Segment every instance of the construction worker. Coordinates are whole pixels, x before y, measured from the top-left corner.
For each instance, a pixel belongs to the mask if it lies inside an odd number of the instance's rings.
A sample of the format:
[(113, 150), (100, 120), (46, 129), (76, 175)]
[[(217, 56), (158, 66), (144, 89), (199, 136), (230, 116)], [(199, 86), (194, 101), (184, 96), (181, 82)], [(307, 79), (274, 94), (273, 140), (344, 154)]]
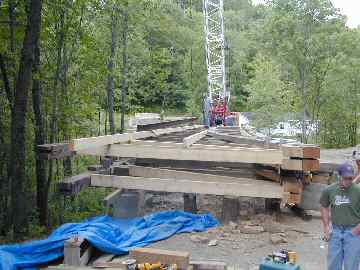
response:
[(338, 166), (338, 172), (341, 180), (327, 187), (323, 192), (320, 199), (322, 220), (324, 227), (325, 240), (329, 241), (328, 250), (328, 270), (342, 270), (344, 265), (344, 270), (358, 270), (360, 262), (360, 186), (353, 183), (355, 174), (353, 166), (347, 162)]
[(354, 181), (354, 183), (359, 184), (360, 182), (360, 152), (358, 151), (354, 151), (353, 154), (353, 158), (355, 162), (355, 173), (356, 171), (355, 176), (356, 174)]

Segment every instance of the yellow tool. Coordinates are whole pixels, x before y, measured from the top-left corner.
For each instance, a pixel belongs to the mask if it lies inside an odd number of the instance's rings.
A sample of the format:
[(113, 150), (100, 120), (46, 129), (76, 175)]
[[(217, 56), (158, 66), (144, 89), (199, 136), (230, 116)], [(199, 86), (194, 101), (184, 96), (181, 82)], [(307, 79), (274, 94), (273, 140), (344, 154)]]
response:
[(177, 264), (163, 264), (159, 262), (160, 263), (142, 263), (138, 264), (132, 263), (127, 264), (127, 269), (130, 270), (178, 270)]
[(156, 263), (152, 264), (148, 263), (144, 263), (140, 264), (137, 264), (136, 266), (136, 270), (164, 270), (163, 265), (160, 263)]

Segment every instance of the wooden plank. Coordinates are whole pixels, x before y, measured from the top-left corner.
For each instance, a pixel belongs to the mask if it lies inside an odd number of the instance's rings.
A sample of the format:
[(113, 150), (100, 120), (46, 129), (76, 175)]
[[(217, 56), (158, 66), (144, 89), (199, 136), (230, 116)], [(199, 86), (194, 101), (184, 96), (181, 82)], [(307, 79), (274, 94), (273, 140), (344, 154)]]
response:
[(90, 182), (90, 177), (91, 173), (89, 172), (84, 172), (84, 173), (66, 178), (62, 181), (57, 184), (59, 192), (64, 195), (68, 195), (66, 196), (78, 194), (82, 189), (90, 186), (91, 180)]
[(231, 196), (259, 197), (266, 198), (282, 198), (283, 191), (281, 186), (272, 182), (257, 180), (255, 181), (251, 179), (246, 181), (230, 182), (221, 181), (216, 182), (204, 181), (195, 181), (183, 179), (166, 179), (139, 177), (123, 176), (101, 175), (95, 175), (97, 174), (91, 176), (91, 185), (101, 187), (109, 187), (129, 189), (135, 189), (155, 191), (169, 192), (192, 193), (207, 194)]
[(96, 137), (82, 138), (72, 140), (70, 144), (70, 149), (73, 151), (78, 152), (83, 150), (101, 147), (118, 143), (129, 143), (141, 139), (149, 138), (172, 133), (181, 132), (198, 128), (203, 126), (186, 126), (180, 127), (159, 129), (148, 131), (142, 131), (131, 133), (117, 134), (101, 136)]
[(208, 130), (205, 130), (200, 132), (189, 136), (184, 138), (183, 140), (183, 144), (188, 148), (189, 147), (200, 140), (205, 137), (208, 132)]
[(190, 261), (190, 264), (193, 268), (193, 270), (226, 270), (227, 268), (227, 264), (224, 262), (217, 261), (211, 260), (207, 260), (205, 261)]
[(103, 254), (95, 260), (92, 264), (93, 267), (99, 267), (101, 268), (110, 267), (106, 264), (108, 263), (117, 255), (111, 254)]
[(244, 170), (244, 172), (253, 170), (255, 165), (250, 163), (232, 162), (217, 162), (211, 161), (179, 160), (164, 159), (144, 158), (135, 158), (135, 164), (139, 166), (165, 167), (172, 168), (172, 169), (177, 168), (180, 170), (185, 169), (200, 170), (226, 170), (230, 169), (237, 170)]
[(109, 206), (114, 204), (119, 198), (120, 194), (121, 196), (122, 190), (123, 189), (118, 189), (116, 190), (104, 198), (103, 202), (105, 207), (109, 207)]
[(50, 160), (53, 159), (62, 159), (65, 157), (72, 156), (76, 154), (72, 151), (69, 143), (54, 143), (52, 144), (47, 144), (39, 145), (37, 146), (37, 150), (38, 150), (42, 159)]
[(215, 147), (207, 148), (194, 148), (182, 149), (165, 146), (156, 148), (151, 145), (126, 145), (116, 144), (111, 146), (92, 149), (85, 149), (78, 154), (90, 155), (124, 157), (143, 158), (168, 159), (177, 160), (195, 160), (208, 161), (246, 163), (273, 164), (282, 164), (282, 154), (280, 150), (270, 149), (257, 149), (236, 147), (228, 148)]
[(136, 248), (130, 250), (130, 257), (134, 258), (137, 263), (152, 263), (173, 264), (177, 264), (178, 269), (187, 270), (189, 266), (189, 260), (190, 254), (189, 252), (165, 250), (152, 248)]
[(299, 159), (284, 159), (282, 163), (281, 168), (285, 170), (305, 171), (318, 171), (320, 168), (320, 162), (319, 160), (311, 159), (303, 159), (305, 160)]
[(320, 147), (316, 145), (296, 145), (286, 144), (281, 146), (281, 148), (284, 157), (306, 158), (315, 159), (319, 159), (320, 157)]
[(255, 175), (261, 176), (267, 179), (271, 180), (275, 182), (280, 182), (281, 178), (280, 173), (279, 175), (276, 171), (269, 169), (257, 169), (255, 173), (257, 174)]
[(74, 266), (85, 266), (88, 262), (91, 256), (92, 248), (88, 242), (84, 239), (84, 238), (81, 237), (77, 238), (71, 238), (65, 241), (64, 244), (64, 264)]
[[(192, 181), (219, 182), (229, 183), (244, 182), (250, 181), (253, 182), (258, 180), (254, 180), (246, 178), (240, 178), (224, 176), (212, 175), (213, 174), (198, 173), (183, 171), (165, 169), (148, 167), (135, 166), (129, 165), (129, 176), (140, 177), (152, 178), (169, 179), (184, 179)], [(258, 181), (264, 182), (260, 180)]]
[(187, 117), (180, 119), (163, 121), (159, 123), (148, 124), (144, 125), (137, 125), (137, 131), (145, 131), (157, 129), (161, 129), (171, 127), (178, 126), (184, 124), (193, 124), (197, 122), (198, 118), (196, 117)]
[(101, 136), (85, 138), (73, 139), (70, 144), (70, 149), (73, 151), (79, 151), (90, 148), (94, 148), (112, 144), (130, 142), (134, 140), (152, 137), (155, 137), (155, 134), (151, 131), (145, 131), (141, 132), (127, 133)]
[(204, 126), (200, 125), (192, 125), (194, 126), (190, 126), (174, 127), (171, 128), (155, 129), (151, 131), (157, 136), (159, 136), (174, 133), (182, 132), (190, 130), (202, 128)]
[(250, 137), (231, 135), (213, 131), (209, 131), (207, 135), (219, 140), (222, 140), (228, 142), (239, 144), (253, 145), (259, 147), (267, 147), (276, 149), (280, 148), (280, 144), (272, 143), (268, 142), (264, 140), (257, 139), (256, 137)]

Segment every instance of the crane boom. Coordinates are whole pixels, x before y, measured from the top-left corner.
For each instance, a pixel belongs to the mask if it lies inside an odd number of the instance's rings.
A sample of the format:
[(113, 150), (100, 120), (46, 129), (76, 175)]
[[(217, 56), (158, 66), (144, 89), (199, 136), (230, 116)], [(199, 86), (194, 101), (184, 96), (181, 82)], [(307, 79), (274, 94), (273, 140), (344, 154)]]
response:
[(211, 103), (211, 118), (210, 122), (213, 123), (215, 118), (219, 116), (225, 121), (225, 116), (228, 110), (228, 102), (230, 94), (226, 89), (225, 55), (224, 21), (223, 16), (223, 0), (203, 0), (204, 28), (206, 43), (206, 53), (208, 88), (208, 98)]

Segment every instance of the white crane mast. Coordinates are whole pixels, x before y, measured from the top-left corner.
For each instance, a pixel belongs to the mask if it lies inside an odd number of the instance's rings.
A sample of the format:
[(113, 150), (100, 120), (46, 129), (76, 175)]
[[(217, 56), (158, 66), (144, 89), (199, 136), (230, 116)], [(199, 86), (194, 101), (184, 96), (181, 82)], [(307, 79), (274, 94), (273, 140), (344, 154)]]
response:
[(223, 17), (223, 0), (203, 0), (204, 26), (206, 41), (206, 56), (208, 75), (208, 95), (211, 100), (220, 104), (226, 105), (229, 98), (229, 94), (226, 90), (225, 56), (224, 22)]

